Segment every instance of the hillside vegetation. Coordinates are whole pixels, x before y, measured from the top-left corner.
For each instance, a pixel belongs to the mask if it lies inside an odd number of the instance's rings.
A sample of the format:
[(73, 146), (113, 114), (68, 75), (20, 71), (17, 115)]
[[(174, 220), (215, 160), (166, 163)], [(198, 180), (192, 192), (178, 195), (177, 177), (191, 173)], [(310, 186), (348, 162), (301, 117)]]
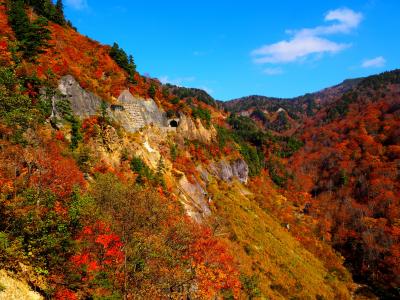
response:
[(384, 290), (389, 289), (394, 297), (398, 292), (399, 280), (399, 216), (400, 199), (399, 170), (400, 89), (399, 70), (367, 78), (360, 83), (358, 87), (345, 94), (319, 112), (316, 117), (307, 121), (303, 128), (301, 138), (306, 145), (291, 158), (290, 165), (296, 174), (293, 184), (311, 194), (309, 213), (321, 221), (319, 232), (320, 236), (331, 241), (332, 245), (346, 257), (346, 262), (358, 280), (366, 281)]
[(222, 107), (232, 113), (249, 116), (263, 127), (268, 130), (287, 135), (292, 135), (297, 128), (302, 124), (307, 117), (311, 117), (328, 103), (336, 99), (358, 85), (362, 78), (342, 81), (342, 83), (315, 93), (309, 93), (298, 97), (287, 99), (270, 97), (255, 95), (244, 97), (220, 103)]
[[(307, 197), (292, 198), (294, 205), (299, 207), (303, 213), (315, 219), (318, 223), (314, 233), (319, 239), (329, 243), (346, 258), (345, 264), (350, 270), (356, 280), (372, 285), (376, 293), (383, 298), (397, 298), (399, 283), (398, 257), (399, 237), (399, 201), (400, 197), (399, 182), (399, 109), (400, 93), (399, 69), (370, 77), (349, 82), (310, 96), (314, 98), (320, 97), (320, 102), (309, 116), (303, 115), (304, 111), (299, 106), (304, 97), (291, 100), (276, 100), (263, 97), (251, 97), (226, 103), (227, 108), (237, 114), (247, 114), (247, 122), (253, 121), (261, 128), (280, 131), (277, 122), (274, 127), (268, 127), (268, 116), (261, 109), (275, 110), (282, 107), (289, 112), (300, 112), (297, 128), (293, 131), (281, 131), (287, 136), (298, 139), (303, 143), (288, 160), (280, 160), (288, 175), (285, 186), (286, 193), (297, 191), (306, 192)], [(328, 98), (322, 96), (333, 89), (339, 91)], [(269, 168), (269, 174), (273, 180), (275, 169)], [(278, 177), (275, 181), (279, 186), (280, 181)]]
[[(232, 113), (219, 109), (220, 105), (204, 91), (161, 84), (158, 80), (139, 75), (133, 57), (115, 44), (109, 47), (83, 36), (66, 20), (62, 11), (62, 1), (0, 1), (0, 296), (10, 290), (10, 282), (22, 287), (22, 293), (53, 299), (357, 299), (374, 298), (372, 291), (365, 293), (353, 281), (351, 271), (355, 279), (374, 287), (376, 293), (389, 297), (398, 296), (400, 255), (399, 242), (399, 72), (394, 71), (334, 88), (322, 102), (321, 95), (288, 100), (239, 101), (245, 108), (233, 108)], [(125, 130), (119, 119), (110, 117), (108, 109), (126, 89), (140, 101), (152, 98), (167, 118), (179, 119), (179, 128), (161, 128), (151, 124), (131, 133)], [(60, 97), (59, 81), (66, 75), (72, 75), (82, 88), (100, 97), (102, 101), (97, 115), (82, 117), (74, 115), (68, 97)]]

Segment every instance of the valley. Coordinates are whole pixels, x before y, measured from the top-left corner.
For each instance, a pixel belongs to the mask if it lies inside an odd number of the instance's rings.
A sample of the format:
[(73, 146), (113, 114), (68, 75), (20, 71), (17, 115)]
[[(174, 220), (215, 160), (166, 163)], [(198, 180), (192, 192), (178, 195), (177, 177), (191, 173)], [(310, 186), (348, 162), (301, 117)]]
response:
[(339, 299), (397, 299), (400, 293), (400, 70), (394, 70), (363, 78), (351, 79), (321, 91), (290, 99), (251, 96), (220, 102), (204, 90), (167, 84), (138, 72), (133, 58), (117, 45), (104, 45), (79, 33), (65, 17), (61, 6), (49, 1), (1, 1), (0, 10), (0, 299)]

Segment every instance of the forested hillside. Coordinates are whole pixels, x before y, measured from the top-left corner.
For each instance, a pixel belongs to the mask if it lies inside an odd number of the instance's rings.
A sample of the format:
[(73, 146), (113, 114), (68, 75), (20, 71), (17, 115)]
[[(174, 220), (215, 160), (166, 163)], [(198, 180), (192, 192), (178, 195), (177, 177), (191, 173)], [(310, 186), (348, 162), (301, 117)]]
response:
[(399, 221), (400, 193), (399, 176), (400, 158), (399, 154), (400, 146), (400, 70), (366, 78), (355, 88), (325, 107), (313, 118), (307, 121), (301, 131), (301, 138), (305, 144), (292, 158), (289, 163), (295, 175), (294, 186), (310, 193), (311, 197), (307, 205), (307, 212), (320, 221), (319, 238), (330, 240), (333, 246), (346, 257), (346, 262), (357, 279), (366, 281), (378, 286), (391, 289), (394, 296), (399, 285)]
[(0, 298), (10, 299), (32, 295), (44, 299), (376, 299), (376, 295), (395, 299), (399, 294), (400, 236), (399, 169), (400, 165), (399, 124), (400, 91), (399, 70), (360, 80), (351, 80), (322, 92), (289, 100), (252, 97), (228, 103), (225, 110), (205, 91), (161, 84), (159, 80), (143, 76), (137, 72), (134, 57), (117, 44), (103, 45), (80, 34), (64, 16), (62, 1), (0, 0)]
[(315, 233), (318, 238), (329, 243), (346, 258), (345, 264), (352, 272), (356, 280), (371, 284), (382, 297), (394, 298), (398, 295), (399, 255), (399, 207), (400, 203), (399, 176), (399, 157), (398, 152), (400, 131), (399, 122), (400, 92), (399, 69), (366, 78), (348, 82), (346, 87), (333, 87), (338, 93), (326, 93), (329, 89), (308, 97), (321, 100), (310, 115), (304, 115), (304, 97), (287, 100), (269, 99), (265, 97), (250, 97), (226, 103), (226, 107), (234, 113), (243, 115), (245, 111), (254, 111), (247, 116), (238, 117), (250, 122), (254, 121), (262, 128), (279, 131), (279, 127), (269, 127), (268, 119), (261, 123), (260, 111), (267, 108), (273, 111), (282, 107), (289, 112), (300, 112), (296, 131), (285, 131), (285, 135), (292, 140), (299, 139), (301, 143), (288, 160), (280, 160), (287, 175), (274, 177), (277, 168), (269, 168), (269, 174), (278, 184), (283, 181), (286, 191), (302, 191), (307, 193), (308, 197), (294, 199), (296, 205), (302, 207), (304, 213), (315, 219), (318, 223)]
[(248, 116), (257, 122), (266, 129), (276, 132), (291, 135), (304, 122), (305, 118), (314, 116), (322, 107), (331, 101), (333, 101), (345, 93), (358, 85), (363, 78), (344, 80), (342, 83), (318, 92), (308, 94), (290, 99), (284, 99), (255, 95), (232, 100), (220, 103), (223, 108), (232, 113)]

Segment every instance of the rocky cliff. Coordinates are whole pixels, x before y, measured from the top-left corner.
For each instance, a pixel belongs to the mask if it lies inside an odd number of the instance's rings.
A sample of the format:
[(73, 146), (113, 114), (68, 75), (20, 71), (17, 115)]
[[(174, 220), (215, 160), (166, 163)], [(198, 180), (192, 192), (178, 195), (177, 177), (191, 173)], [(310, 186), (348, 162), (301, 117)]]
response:
[(116, 105), (111, 105), (111, 114), (116, 120), (120, 120), (124, 128), (129, 132), (134, 132), (143, 127), (150, 124), (156, 125), (159, 127), (168, 127), (168, 124), (165, 112), (160, 108), (156, 104), (153, 99), (145, 99), (133, 96), (128, 90), (124, 90), (119, 97)]
[(212, 173), (221, 180), (228, 182), (230, 182), (235, 178), (242, 183), (247, 183), (249, 171), (249, 168), (245, 161), (241, 159), (238, 159), (230, 161), (222, 160), (218, 162), (212, 164), (210, 167)]
[[(124, 90), (117, 99), (116, 103), (109, 105), (107, 110), (110, 116), (119, 123), (129, 132), (135, 132), (144, 127), (152, 124), (161, 127), (168, 127), (168, 121), (165, 112), (157, 106), (153, 99), (145, 99), (138, 97), (134, 97), (128, 90)], [(68, 75), (61, 78), (58, 88), (60, 93), (55, 99), (55, 103), (65, 97), (70, 102), (73, 113), (82, 118), (100, 114), (100, 108), (103, 100), (94, 94), (83, 89), (72, 75)]]
[(102, 99), (92, 93), (88, 92), (81, 88), (81, 87), (72, 75), (68, 75), (61, 78), (59, 82), (58, 88), (61, 94), (62, 95), (56, 96), (55, 102), (61, 100), (61, 97), (66, 97), (69, 101), (71, 105), (71, 108), (75, 115), (82, 117), (87, 117), (98, 114), (100, 109), (100, 105), (102, 101)]
[(14, 300), (12, 299), (19, 300), (40, 300), (44, 299), (40, 294), (36, 292), (31, 289), (27, 282), (22, 281), (20, 277), (5, 270), (0, 270), (0, 300)]

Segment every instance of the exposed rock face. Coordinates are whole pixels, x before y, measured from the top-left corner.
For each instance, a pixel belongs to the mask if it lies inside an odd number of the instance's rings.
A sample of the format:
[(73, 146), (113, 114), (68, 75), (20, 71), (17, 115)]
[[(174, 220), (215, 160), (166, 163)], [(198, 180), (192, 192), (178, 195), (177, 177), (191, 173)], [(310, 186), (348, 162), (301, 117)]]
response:
[[(113, 105), (108, 111), (111, 117), (115, 119), (129, 132), (135, 132), (147, 125), (153, 124), (162, 127), (168, 127), (168, 122), (165, 114), (152, 99), (145, 99), (133, 96), (128, 90), (124, 90), (118, 98), (118, 108), (120, 109), (113, 110)], [(86, 91), (80, 86), (73, 76), (68, 75), (61, 78), (58, 88), (62, 95), (70, 101), (72, 110), (74, 114), (82, 118), (84, 118), (99, 114), (100, 110), (100, 106), (103, 100), (94, 94)], [(61, 99), (56, 98), (55, 102)]]
[(248, 180), (249, 168), (247, 164), (244, 160), (240, 159), (232, 161), (231, 160), (231, 164), (233, 175), (233, 176), (237, 178), (243, 183), (247, 183)]
[[(179, 197), (184, 206), (187, 213), (192, 219), (201, 224), (207, 216), (211, 215), (211, 211), (209, 205), (210, 197), (206, 191), (195, 178), (195, 182), (188, 181), (187, 177), (183, 175), (178, 183)], [(202, 182), (206, 185), (209, 183), (209, 176), (213, 175), (222, 180), (227, 182), (231, 182), (236, 179), (242, 183), (246, 183), (248, 179), (248, 166), (245, 161), (241, 159), (229, 161), (222, 160), (209, 166), (210, 173), (205, 169), (199, 165), (197, 168), (201, 175)]]
[(183, 176), (179, 181), (179, 196), (183, 204), (188, 215), (193, 219), (201, 224), (205, 217), (209, 216), (211, 213), (208, 203), (208, 197), (206, 192), (201, 186), (198, 182), (192, 183), (187, 180), (186, 176)]
[(62, 95), (64, 95), (70, 101), (72, 110), (75, 114), (81, 117), (88, 117), (93, 115), (97, 115), (99, 112), (102, 99), (92, 93), (88, 92), (81, 88), (81, 87), (72, 75), (68, 75), (61, 78), (60, 82), (58, 87)]
[(226, 160), (222, 160), (216, 163), (213, 163), (210, 167), (212, 173), (220, 179), (227, 182), (231, 182), (234, 178), (238, 179), (241, 183), (247, 183), (249, 170), (246, 162), (242, 159), (239, 159), (228, 162)]
[(164, 112), (157, 105), (152, 99), (146, 99), (135, 97), (127, 90), (126, 90), (121, 93), (118, 99), (118, 105), (122, 106), (124, 110), (116, 110), (112, 112), (114, 118), (121, 122), (122, 126), (129, 132), (134, 132), (147, 125), (153, 124), (159, 127), (167, 127), (168, 125), (167, 119)]
[(177, 129), (177, 133), (183, 137), (192, 140), (198, 140), (207, 143), (211, 142), (215, 137), (217, 133), (212, 125), (210, 129), (205, 129), (200, 120), (192, 120), (191, 118), (181, 114), (179, 125)]
[(12, 276), (12, 274), (4, 270), (0, 270), (0, 285), (2, 286), (2, 290), (0, 290), (0, 300), (20, 299), (23, 300), (40, 300), (44, 298), (41, 295), (31, 289), (27, 283), (17, 279)]

